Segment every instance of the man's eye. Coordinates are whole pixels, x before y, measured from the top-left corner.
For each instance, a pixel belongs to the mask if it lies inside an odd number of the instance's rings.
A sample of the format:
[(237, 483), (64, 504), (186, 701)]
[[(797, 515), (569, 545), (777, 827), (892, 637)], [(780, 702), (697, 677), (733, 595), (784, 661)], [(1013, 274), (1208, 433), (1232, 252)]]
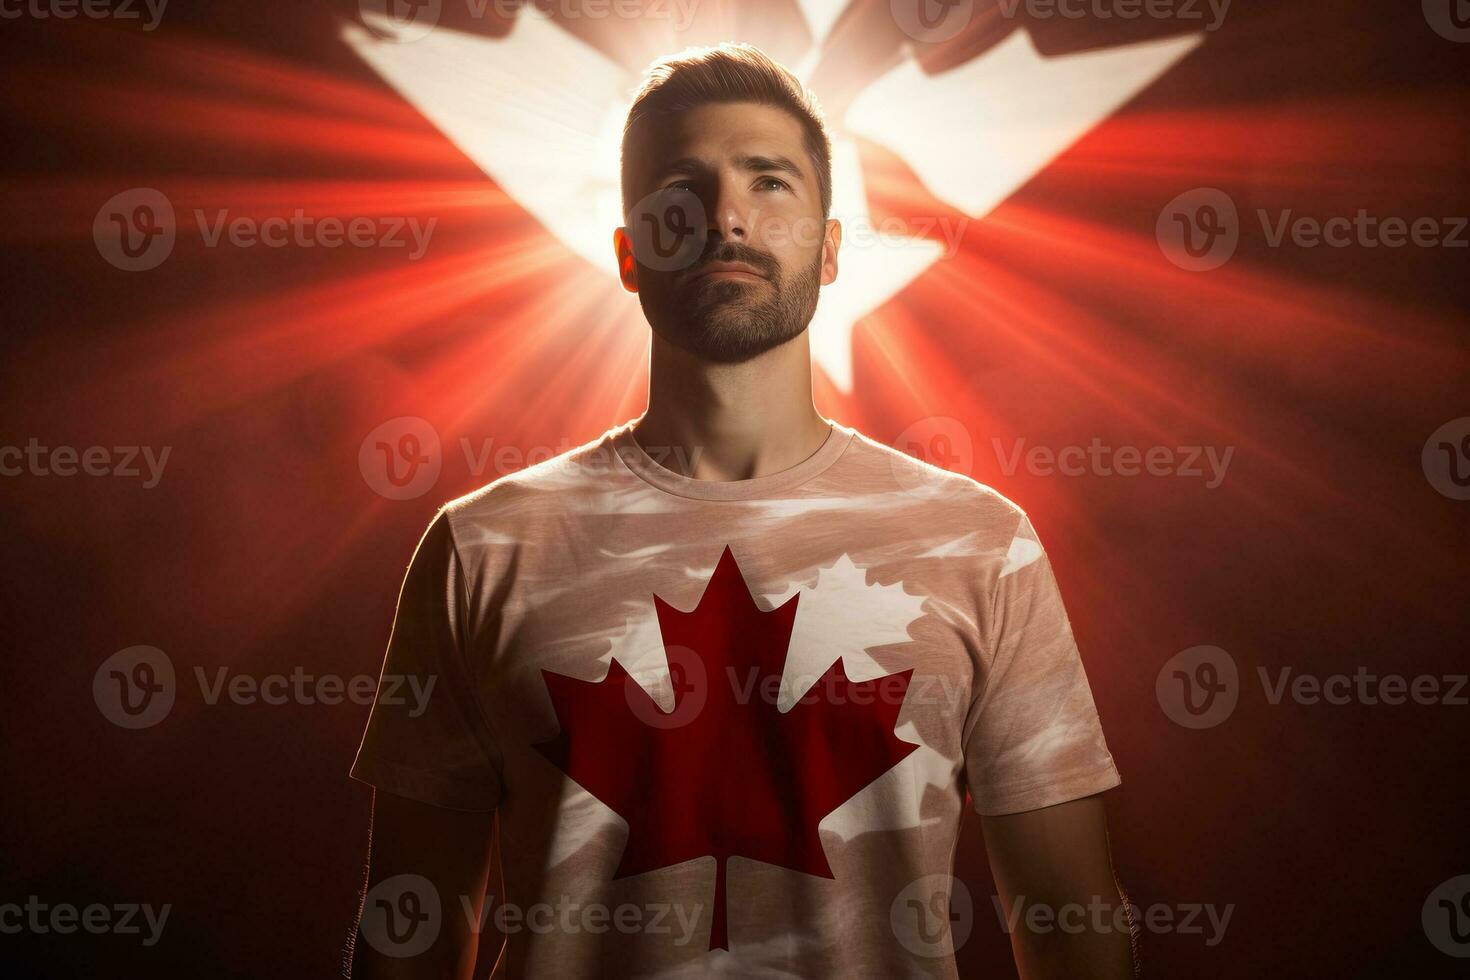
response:
[(679, 180), (669, 183), (664, 190), (677, 189), (692, 190), (692, 182), (689, 180)]
[(757, 186), (763, 189), (772, 190), (789, 189), (789, 185), (777, 178), (766, 176), (759, 179)]

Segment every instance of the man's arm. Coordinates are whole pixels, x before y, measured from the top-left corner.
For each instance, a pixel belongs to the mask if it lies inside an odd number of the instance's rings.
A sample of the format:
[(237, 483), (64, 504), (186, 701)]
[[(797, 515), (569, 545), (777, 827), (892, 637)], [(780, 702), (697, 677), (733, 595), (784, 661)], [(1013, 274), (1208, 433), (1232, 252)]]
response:
[(1095, 795), (1031, 811), (981, 818), (989, 861), (1010, 926), (1012, 946), (1019, 975), (1024, 980), (1128, 980), (1134, 976), (1130, 922), (1112, 867), (1102, 797)]
[[(358, 980), (416, 980), (420, 978), (467, 980), (473, 975), (479, 936), (471, 925), (479, 922), (491, 858), (494, 813), (446, 809), (375, 790), (369, 853), (368, 889), (399, 874), (414, 874), (427, 879), (439, 894), (440, 928), (438, 937), (427, 950), (414, 956), (396, 957), (384, 953), (358, 929), (352, 976)], [(393, 911), (396, 927), (408, 922), (400, 913), (411, 907)], [(473, 907), (468, 915), (460, 896), (469, 896)], [(375, 935), (379, 946), (388, 945), (393, 939)], [(364, 910), (365, 919), (373, 910)]]

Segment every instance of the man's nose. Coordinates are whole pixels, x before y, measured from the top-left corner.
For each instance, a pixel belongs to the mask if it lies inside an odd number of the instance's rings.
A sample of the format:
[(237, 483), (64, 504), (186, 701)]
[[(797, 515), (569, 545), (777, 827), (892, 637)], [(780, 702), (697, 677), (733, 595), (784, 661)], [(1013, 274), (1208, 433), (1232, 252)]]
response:
[(749, 236), (749, 217), (747, 213), (748, 203), (732, 183), (722, 182), (715, 192), (715, 196), (709, 217), (709, 230), (711, 237), (717, 237), (725, 241), (746, 241)]

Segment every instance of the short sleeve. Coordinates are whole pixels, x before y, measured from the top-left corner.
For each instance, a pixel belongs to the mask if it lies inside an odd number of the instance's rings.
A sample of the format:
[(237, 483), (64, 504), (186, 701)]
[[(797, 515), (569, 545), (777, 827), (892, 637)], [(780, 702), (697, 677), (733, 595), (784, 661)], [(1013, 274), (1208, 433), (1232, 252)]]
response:
[(1048, 557), (1027, 517), (1022, 514), (994, 586), (989, 623), (983, 628), (982, 673), (965, 732), (965, 770), (974, 805), (979, 814), (990, 816), (1036, 809), (1098, 793), (1121, 783), (1106, 744), (1083, 665)]
[(496, 808), (501, 793), (498, 748), (480, 706), (464, 654), (464, 577), (446, 514), (442, 510), (430, 525), (416, 549), (401, 590), (388, 647), (368, 722), (350, 776), (388, 793), (447, 808), (486, 811)]

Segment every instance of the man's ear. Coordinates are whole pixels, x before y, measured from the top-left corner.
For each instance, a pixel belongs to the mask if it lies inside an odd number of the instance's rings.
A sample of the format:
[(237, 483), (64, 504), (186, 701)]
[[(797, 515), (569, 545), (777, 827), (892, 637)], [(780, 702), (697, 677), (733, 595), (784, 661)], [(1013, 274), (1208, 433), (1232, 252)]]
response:
[(619, 227), (614, 230), (614, 244), (618, 267), (620, 280), (625, 290), (632, 293), (638, 292), (637, 266), (634, 257), (631, 240), (625, 228)]
[(837, 279), (838, 269), (837, 254), (841, 243), (842, 231), (840, 222), (836, 219), (827, 219), (822, 249), (821, 274), (820, 285), (829, 285)]

